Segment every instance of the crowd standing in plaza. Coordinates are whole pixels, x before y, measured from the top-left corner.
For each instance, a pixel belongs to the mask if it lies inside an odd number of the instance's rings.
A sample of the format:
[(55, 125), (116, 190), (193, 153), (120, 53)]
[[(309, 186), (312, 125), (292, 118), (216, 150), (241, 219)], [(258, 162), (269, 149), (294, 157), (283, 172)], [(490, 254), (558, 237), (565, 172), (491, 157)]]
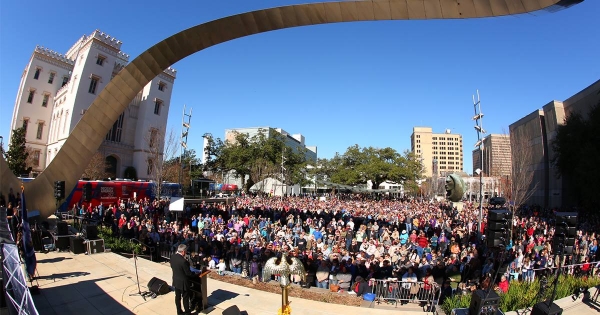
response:
[[(186, 244), (192, 266), (206, 265), (221, 274), (234, 273), (261, 281), (272, 280), (261, 278), (264, 262), (284, 250), (303, 261), (308, 275), (306, 284), (298, 278), (291, 279), (296, 283), (345, 291), (360, 296), (371, 291), (373, 280), (394, 278), (404, 282), (423, 282), (421, 289), (442, 288), (442, 299), (458, 289), (467, 292), (477, 287), (485, 289), (491, 286), (500, 292), (507, 292), (511, 281), (532, 281), (558, 264), (558, 257), (552, 256), (552, 238), (554, 231), (551, 209), (543, 210), (538, 207), (523, 207), (514, 212), (511, 236), (512, 240), (503, 253), (486, 248), (485, 242), (479, 241), (477, 227), (478, 207), (467, 202), (461, 212), (452, 208), (450, 203), (415, 199), (402, 199), (374, 198), (369, 195), (337, 194), (320, 198), (314, 195), (294, 196), (243, 195), (224, 203), (204, 203), (189, 207), (178, 214), (168, 211), (168, 200), (122, 200), (118, 204), (95, 207), (83, 206), (76, 210), (112, 229), (114, 234), (126, 238), (135, 238), (144, 244), (148, 254), (158, 256), (160, 251), (166, 250), (174, 253), (180, 245)], [(562, 264), (581, 264), (570, 269), (568, 273), (591, 275), (596, 268), (595, 262), (600, 260), (596, 235), (599, 225), (598, 218), (590, 217), (580, 224), (573, 255), (564, 256)], [(481, 232), (485, 231), (487, 211), (484, 207)]]

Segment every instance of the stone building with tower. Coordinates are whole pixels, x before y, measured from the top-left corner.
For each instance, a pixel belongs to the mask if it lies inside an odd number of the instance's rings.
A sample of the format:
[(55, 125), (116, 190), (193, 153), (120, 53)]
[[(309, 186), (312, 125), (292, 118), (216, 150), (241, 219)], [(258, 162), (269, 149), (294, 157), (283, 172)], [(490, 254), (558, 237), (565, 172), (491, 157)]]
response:
[[(83, 35), (64, 55), (39, 45), (35, 48), (23, 72), (17, 94), (11, 122), (11, 131), (21, 127), (26, 128), (26, 145), (30, 151), (33, 170), (31, 176), (35, 176), (44, 170), (51, 162), (88, 108), (100, 92), (114, 76), (128, 64), (129, 56), (121, 50), (122, 42), (96, 29), (89, 35)], [(113, 178), (123, 177), (125, 169), (134, 167), (139, 179), (150, 179), (149, 139), (158, 134), (165, 134), (171, 97), (176, 76), (176, 70), (168, 68), (144, 87), (112, 126), (98, 150), (107, 162), (107, 173)]]

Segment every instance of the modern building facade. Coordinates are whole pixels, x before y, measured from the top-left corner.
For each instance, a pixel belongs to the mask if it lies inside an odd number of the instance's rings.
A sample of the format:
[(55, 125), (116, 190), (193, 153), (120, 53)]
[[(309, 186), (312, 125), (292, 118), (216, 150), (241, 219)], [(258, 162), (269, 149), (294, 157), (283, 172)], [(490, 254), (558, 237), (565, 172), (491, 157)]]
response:
[(491, 134), (483, 139), (482, 152), (483, 150), (483, 164), (481, 160), (482, 155), (480, 149), (478, 148), (472, 151), (473, 167), (472, 174), (475, 174), (477, 169), (484, 171), (484, 176), (498, 177), (511, 176), (511, 155), (510, 136), (501, 134)]
[[(555, 155), (552, 149), (552, 144), (559, 126), (564, 124), (565, 120), (570, 114), (579, 113), (585, 119), (592, 107), (600, 103), (600, 79), (591, 85), (564, 101), (552, 101), (535, 111), (510, 125), (510, 130), (513, 170), (519, 163), (524, 163), (528, 171), (533, 173), (533, 182), (529, 185), (533, 195), (523, 203), (528, 204), (535, 204), (548, 208), (552, 208), (572, 205), (568, 193), (568, 187), (564, 187), (562, 179), (557, 176), (557, 171), (552, 162)], [(517, 159), (525, 157), (525, 162)]]
[(306, 146), (305, 141), (305, 137), (301, 134), (291, 134), (280, 128), (275, 128), (266, 126), (268, 127), (260, 127), (238, 128), (225, 130), (225, 141), (234, 141), (236, 134), (247, 134), (251, 138), (262, 133), (267, 137), (271, 136), (275, 132), (283, 136), (288, 147), (299, 151), (304, 150), (307, 161), (317, 161), (317, 146)]
[(448, 129), (443, 133), (433, 133), (432, 127), (413, 127), (413, 132), (411, 136), (411, 150), (417, 158), (421, 160), (424, 166), (424, 170), (423, 177), (432, 177), (443, 176), (449, 173), (463, 172), (463, 144), (462, 135), (454, 134)]
[[(25, 126), (27, 146), (32, 156), (33, 177), (43, 171), (51, 162), (88, 108), (100, 92), (115, 75), (129, 63), (129, 56), (121, 50), (122, 42), (96, 29), (92, 34), (81, 37), (64, 55), (41, 46), (36, 47), (22, 75), (12, 117), (11, 130)], [(149, 163), (149, 143), (152, 138), (165, 133), (171, 96), (176, 75), (176, 70), (168, 68), (146, 85), (120, 116), (106, 136), (99, 150), (106, 160), (108, 174), (114, 178), (123, 176), (124, 170), (128, 167), (134, 167), (139, 178), (146, 179), (151, 178)]]

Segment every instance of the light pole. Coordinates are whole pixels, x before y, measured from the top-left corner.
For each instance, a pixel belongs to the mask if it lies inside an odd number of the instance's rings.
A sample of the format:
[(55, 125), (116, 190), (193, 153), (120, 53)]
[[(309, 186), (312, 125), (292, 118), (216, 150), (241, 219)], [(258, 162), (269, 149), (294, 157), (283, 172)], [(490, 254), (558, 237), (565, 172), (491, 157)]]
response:
[(186, 105), (184, 105), (183, 111), (182, 122), (181, 143), (180, 141), (181, 147), (179, 161), (179, 177), (180, 193), (183, 198), (183, 189), (182, 185), (183, 179), (183, 168), (184, 168), (182, 159), (187, 149), (187, 142), (189, 130), (191, 122), (192, 112), (191, 108), (189, 114), (186, 114)]
[[(481, 111), (481, 105), (479, 93), (477, 89), (477, 100), (475, 99), (475, 95), (473, 95), (473, 103), (475, 115), (471, 120), (475, 120), (476, 124), (474, 127), (477, 132), (477, 138), (478, 140), (475, 146), (478, 147), (480, 155), (480, 165), (483, 169), (483, 142), (484, 138), (481, 136), (486, 133), (482, 126), (482, 119), (484, 115)], [(480, 184), (479, 208), (478, 223), (478, 234), (481, 235), (482, 219), (482, 215), (483, 211), (482, 207), (483, 201), (483, 183), (482, 179), (483, 175), (483, 170), (478, 169)]]

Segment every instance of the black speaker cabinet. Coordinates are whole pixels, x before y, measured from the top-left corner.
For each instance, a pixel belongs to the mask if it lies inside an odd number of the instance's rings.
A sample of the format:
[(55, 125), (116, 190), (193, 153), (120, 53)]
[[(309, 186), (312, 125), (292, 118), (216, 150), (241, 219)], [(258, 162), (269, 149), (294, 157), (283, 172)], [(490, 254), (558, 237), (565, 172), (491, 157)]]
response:
[(90, 254), (102, 253), (105, 251), (104, 240), (102, 239), (97, 239), (95, 240), (88, 240), (87, 243), (87, 253)]
[(149, 291), (157, 295), (161, 295), (169, 293), (171, 289), (169, 285), (164, 281), (155, 277), (154, 277), (149, 281), (148, 286)]
[(531, 315), (561, 315), (563, 311), (564, 310), (557, 305), (558, 304), (545, 302), (540, 302), (536, 304), (535, 304), (532, 310)]
[(500, 296), (493, 290), (487, 291), (482, 290), (478, 290), (473, 292), (469, 309), (469, 315), (496, 315), (499, 307), (500, 301)]
[(60, 236), (68, 235), (70, 233), (68, 233), (69, 231), (67, 222), (61, 221), (59, 222), (57, 222), (57, 235)]
[(56, 248), (60, 251), (65, 251), (69, 249), (70, 244), (70, 240), (68, 236), (58, 236), (56, 239), (55, 244)]
[(72, 236), (71, 238), (70, 236), (70, 249), (72, 253), (77, 254), (85, 253), (86, 247), (85, 249), (84, 239), (79, 237)]
[(86, 238), (89, 240), (94, 240), (98, 239), (98, 228), (96, 225), (92, 225), (88, 224), (86, 227)]
[(222, 312), (222, 315), (241, 315), (241, 311), (239, 309), (236, 305), (233, 305), (226, 309)]

